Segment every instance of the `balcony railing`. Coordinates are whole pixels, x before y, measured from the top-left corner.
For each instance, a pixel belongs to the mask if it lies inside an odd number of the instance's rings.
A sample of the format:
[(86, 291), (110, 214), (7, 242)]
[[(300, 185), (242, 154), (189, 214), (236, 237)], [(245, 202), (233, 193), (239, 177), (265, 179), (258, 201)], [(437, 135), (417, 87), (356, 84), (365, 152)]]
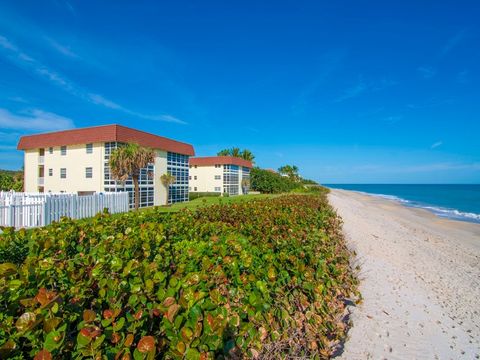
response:
[(44, 177), (39, 177), (38, 180), (38, 184), (39, 186), (43, 186), (44, 184)]
[(44, 158), (44, 156), (40, 156), (39, 155), (38, 160), (39, 165), (43, 165), (44, 163), (45, 156)]

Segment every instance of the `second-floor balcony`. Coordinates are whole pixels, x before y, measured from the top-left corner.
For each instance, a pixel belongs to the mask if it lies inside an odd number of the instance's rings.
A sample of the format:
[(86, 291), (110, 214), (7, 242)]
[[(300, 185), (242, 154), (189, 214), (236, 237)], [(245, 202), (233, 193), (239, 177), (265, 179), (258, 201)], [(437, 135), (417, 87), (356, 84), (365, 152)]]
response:
[(38, 163), (39, 165), (43, 165), (44, 163), (45, 157), (43, 155), (39, 155), (41, 156), (38, 156)]
[(44, 184), (44, 177), (39, 177), (38, 180), (38, 184), (39, 186), (43, 186)]

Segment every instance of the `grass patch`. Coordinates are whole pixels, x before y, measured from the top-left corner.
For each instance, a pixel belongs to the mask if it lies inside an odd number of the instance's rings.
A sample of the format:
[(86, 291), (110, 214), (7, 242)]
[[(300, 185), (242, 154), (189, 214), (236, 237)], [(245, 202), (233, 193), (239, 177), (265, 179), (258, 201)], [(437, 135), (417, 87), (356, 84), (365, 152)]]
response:
[[(248, 194), (246, 195), (242, 195), (226, 197), (217, 197), (209, 196), (197, 198), (188, 202), (180, 203), (176, 203), (172, 205), (168, 206), (162, 206), (156, 207), (157, 211), (166, 213), (177, 212), (183, 209), (195, 210), (200, 207), (212, 205), (232, 204), (264, 199), (272, 198), (280, 196), (279, 194)], [(148, 211), (152, 208), (143, 208), (145, 209), (140, 209), (140, 211)]]

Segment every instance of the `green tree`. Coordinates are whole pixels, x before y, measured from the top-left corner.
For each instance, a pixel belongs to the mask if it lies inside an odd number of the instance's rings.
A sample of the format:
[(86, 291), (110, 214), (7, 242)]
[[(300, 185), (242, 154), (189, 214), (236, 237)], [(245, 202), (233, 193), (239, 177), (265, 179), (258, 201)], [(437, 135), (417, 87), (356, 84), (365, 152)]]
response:
[(173, 175), (168, 173), (161, 175), (160, 179), (163, 185), (165, 186), (166, 190), (166, 205), (168, 205), (168, 201), (169, 195), (170, 185), (174, 184), (176, 181), (176, 177)]
[(300, 186), (297, 182), (293, 181), (288, 177), (284, 177), (276, 173), (266, 170), (255, 167), (251, 169), (250, 178), (250, 185), (252, 190), (261, 192), (262, 193), (282, 193), (292, 191)]
[(293, 165), (285, 165), (281, 167), (278, 170), (281, 175), (285, 175), (289, 177), (291, 180), (295, 181), (299, 181), (300, 179), (300, 177), (298, 173), (299, 170), (297, 166)]
[(220, 156), (231, 156), (241, 158), (253, 162), (255, 157), (251, 151), (247, 149), (242, 150), (238, 147), (234, 147), (229, 149), (224, 149), (218, 152), (217, 155)]
[(242, 190), (243, 194), (247, 194), (249, 190), (251, 183), (249, 178), (242, 178), (241, 183)]
[(13, 189), (15, 184), (14, 179), (12, 175), (8, 173), (0, 173), (0, 190), (3, 191), (9, 191)]
[(230, 149), (224, 149), (220, 151), (217, 154), (217, 156), (230, 156)]
[(112, 176), (116, 179), (121, 181), (125, 181), (131, 176), (134, 186), (134, 203), (135, 209), (139, 209), (139, 178), (141, 169), (146, 167), (149, 164), (154, 162), (155, 158), (155, 154), (154, 150), (148, 148), (142, 147), (137, 144), (130, 143), (114, 150), (111, 154), (109, 163)]
[(251, 151), (247, 149), (244, 149), (241, 154), (241, 157), (244, 159), (249, 161), (254, 162), (255, 157)]

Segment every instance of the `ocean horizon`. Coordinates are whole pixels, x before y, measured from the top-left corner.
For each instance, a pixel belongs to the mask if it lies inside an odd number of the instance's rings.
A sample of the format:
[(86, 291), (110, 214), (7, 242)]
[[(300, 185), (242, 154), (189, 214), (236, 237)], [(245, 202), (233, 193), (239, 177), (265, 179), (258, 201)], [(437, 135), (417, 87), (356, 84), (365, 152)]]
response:
[(397, 201), (406, 206), (425, 209), (440, 217), (451, 219), (476, 223), (480, 223), (480, 184), (322, 184), (325, 186), (334, 189), (350, 190)]

